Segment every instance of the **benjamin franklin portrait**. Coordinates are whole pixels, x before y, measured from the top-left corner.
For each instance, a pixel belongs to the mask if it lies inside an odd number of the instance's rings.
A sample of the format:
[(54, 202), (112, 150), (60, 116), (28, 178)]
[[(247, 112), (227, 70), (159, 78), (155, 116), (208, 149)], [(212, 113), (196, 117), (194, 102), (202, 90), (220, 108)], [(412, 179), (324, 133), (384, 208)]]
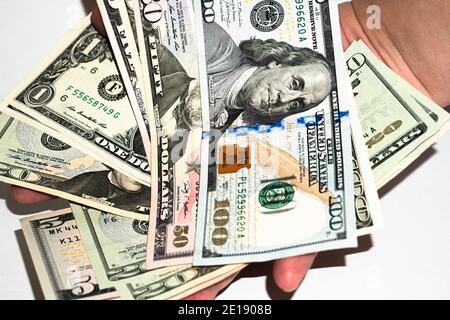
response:
[(323, 55), (308, 48), (298, 48), (287, 43), (274, 40), (249, 39), (241, 42), (238, 46), (227, 33), (217, 23), (203, 23), (205, 37), (206, 59), (208, 78), (208, 90), (210, 105), (210, 124), (212, 128), (225, 129), (241, 114), (244, 121), (249, 124), (270, 124), (275, 123), (290, 115), (300, 113), (315, 107), (329, 95), (332, 88), (333, 80), (330, 63)]

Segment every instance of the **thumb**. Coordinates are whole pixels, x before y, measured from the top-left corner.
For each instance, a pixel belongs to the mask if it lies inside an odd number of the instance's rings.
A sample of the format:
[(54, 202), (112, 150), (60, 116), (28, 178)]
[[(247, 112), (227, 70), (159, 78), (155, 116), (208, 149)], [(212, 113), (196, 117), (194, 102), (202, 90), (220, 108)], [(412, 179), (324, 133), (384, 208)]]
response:
[(104, 36), (106, 36), (106, 29), (105, 29), (101, 14), (99, 9), (98, 6), (92, 11), (91, 19), (92, 23), (99, 32)]

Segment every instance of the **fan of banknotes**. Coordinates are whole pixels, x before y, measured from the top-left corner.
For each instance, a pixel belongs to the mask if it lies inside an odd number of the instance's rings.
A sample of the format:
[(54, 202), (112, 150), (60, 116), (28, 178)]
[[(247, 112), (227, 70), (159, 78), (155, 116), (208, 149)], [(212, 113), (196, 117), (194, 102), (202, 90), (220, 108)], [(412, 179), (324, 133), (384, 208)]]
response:
[(297, 1), (249, 0), (245, 1), (205, 0), (97, 0), (108, 37), (96, 31), (88, 17), (67, 34), (55, 50), (0, 106), (0, 181), (61, 197), (70, 201), (70, 207), (62, 211), (39, 214), (22, 220), (23, 229), (46, 299), (177, 299), (212, 285), (252, 263), (314, 252), (356, 246), (358, 236), (372, 233), (383, 226), (377, 191), (432, 145), (446, 129), (449, 115), (382, 63), (362, 42), (355, 42), (343, 53), (336, 1), (310, 1), (308, 5)]

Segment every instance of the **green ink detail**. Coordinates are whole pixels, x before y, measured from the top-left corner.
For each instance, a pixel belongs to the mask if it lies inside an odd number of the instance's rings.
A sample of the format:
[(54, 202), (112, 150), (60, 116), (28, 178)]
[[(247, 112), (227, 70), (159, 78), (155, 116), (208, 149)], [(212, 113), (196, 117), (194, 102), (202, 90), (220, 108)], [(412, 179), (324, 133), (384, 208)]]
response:
[(260, 191), (259, 196), (259, 201), (261, 205), (265, 208), (270, 209), (279, 209), (285, 206), (291, 202), (294, 196), (294, 188), (290, 184), (281, 181), (277, 181), (270, 184), (266, 186)]
[[(101, 111), (105, 114), (114, 118), (117, 119), (120, 117), (121, 113), (115, 109), (100, 101), (79, 89), (74, 86), (70, 85), (66, 90), (66, 91), (70, 92), (73, 97), (92, 107), (94, 109)], [(98, 120), (94, 119), (92, 120), (96, 120), (94, 122)]]

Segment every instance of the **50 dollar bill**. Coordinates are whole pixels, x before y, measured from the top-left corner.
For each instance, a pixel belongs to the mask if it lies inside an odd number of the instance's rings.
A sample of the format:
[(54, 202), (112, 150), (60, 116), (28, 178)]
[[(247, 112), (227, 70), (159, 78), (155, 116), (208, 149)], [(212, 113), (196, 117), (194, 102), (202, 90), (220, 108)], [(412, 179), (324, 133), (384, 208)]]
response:
[(158, 187), (151, 190), (157, 194), (155, 205), (155, 214), (150, 216), (150, 225), (148, 244), (147, 268), (153, 268), (164, 266), (192, 263), (195, 240), (195, 229), (200, 179), (200, 149), (202, 130), (202, 111), (200, 103), (200, 93), (197, 52), (197, 46), (195, 38), (194, 15), (191, 0), (166, 0), (155, 2), (135, 0), (134, 4), (137, 35), (145, 78), (152, 97), (157, 133), (156, 151), (153, 155), (152, 161), (161, 164), (155, 172)]

